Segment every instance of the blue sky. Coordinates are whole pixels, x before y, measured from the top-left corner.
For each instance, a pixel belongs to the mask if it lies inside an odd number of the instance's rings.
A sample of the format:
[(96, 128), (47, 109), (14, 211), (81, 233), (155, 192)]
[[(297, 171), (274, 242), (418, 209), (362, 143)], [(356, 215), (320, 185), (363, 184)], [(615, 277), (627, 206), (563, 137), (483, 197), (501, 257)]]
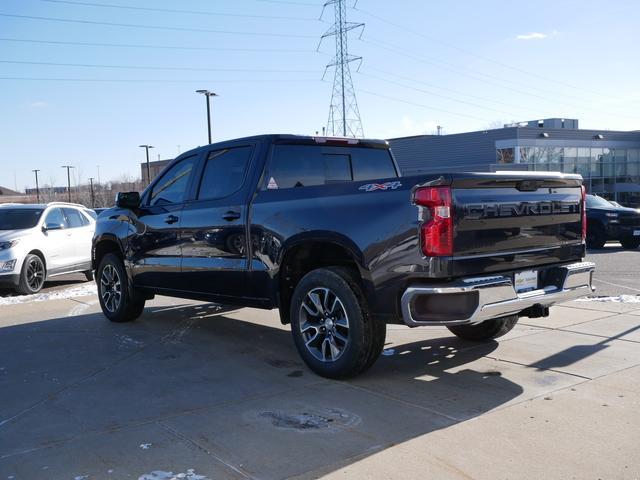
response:
[[(32, 170), (39, 167), (42, 183), (66, 184), (65, 164), (76, 165), (75, 182), (100, 175), (102, 181), (138, 176), (144, 153), (138, 144), (153, 144), (152, 157), (172, 158), (179, 152), (206, 143), (204, 99), (193, 91), (205, 87), (219, 93), (213, 104), (213, 141), (254, 134), (274, 132), (312, 134), (326, 124), (333, 72), (320, 80), (335, 48), (329, 38), (316, 50), (320, 36), (331, 26), (331, 8), (318, 20), (324, 2), (312, 0), (68, 0), (1, 0), (0, 15), (0, 186), (23, 188), (34, 184)], [(640, 1), (537, 1), (528, 2), (463, 0), (455, 2), (358, 0), (355, 10), (348, 0), (348, 20), (367, 23), (361, 40), (355, 31), (350, 41), (350, 53), (364, 57), (359, 73), (353, 63), (353, 77), (366, 137), (384, 138), (433, 132), (439, 123), (447, 134), (481, 129), (507, 121), (552, 117), (580, 118), (582, 128), (640, 130), (640, 64), (637, 59), (640, 42)]]

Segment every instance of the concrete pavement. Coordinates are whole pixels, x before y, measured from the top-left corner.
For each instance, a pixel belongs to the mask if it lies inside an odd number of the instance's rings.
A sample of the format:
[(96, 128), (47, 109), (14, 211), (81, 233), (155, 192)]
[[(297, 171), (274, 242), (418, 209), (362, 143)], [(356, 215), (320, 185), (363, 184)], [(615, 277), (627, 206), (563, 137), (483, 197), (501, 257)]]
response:
[(307, 370), (295, 352), (288, 328), (280, 325), (276, 313), (250, 309), (224, 310), (217, 306), (160, 297), (150, 303), (141, 320), (130, 324), (110, 324), (98, 311), (95, 297), (0, 306), (0, 479), (138, 479), (306, 478), (563, 479), (640, 479), (640, 304), (573, 303), (553, 308), (549, 319), (524, 320), (502, 341), (479, 345), (458, 340), (445, 329), (412, 329), (389, 326), (387, 352), (368, 373), (349, 382), (326, 381)]

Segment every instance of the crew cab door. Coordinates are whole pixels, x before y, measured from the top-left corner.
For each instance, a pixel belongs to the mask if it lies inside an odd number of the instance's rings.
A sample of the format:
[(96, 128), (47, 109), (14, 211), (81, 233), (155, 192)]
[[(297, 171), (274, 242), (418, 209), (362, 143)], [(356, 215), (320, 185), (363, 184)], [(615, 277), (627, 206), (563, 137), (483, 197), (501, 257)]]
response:
[(193, 173), (197, 160), (197, 154), (180, 160), (163, 173), (159, 179), (154, 182), (149, 191), (145, 194), (136, 216), (132, 219), (135, 224), (135, 233), (129, 237), (128, 257), (131, 261), (131, 268), (134, 284), (155, 289), (177, 289), (180, 285), (180, 275), (181, 251), (179, 237), (182, 212), (185, 202), (189, 197)]
[(182, 289), (190, 292), (209, 296), (223, 302), (227, 299), (249, 296), (246, 281), (248, 243), (247, 238), (247, 207), (249, 192), (248, 184), (252, 183), (249, 175), (251, 162), (254, 152), (254, 146), (245, 144), (236, 144), (226, 148), (218, 148), (205, 153), (199, 171), (199, 180), (195, 189), (195, 199), (185, 204), (182, 214), (181, 232), (182, 256)]

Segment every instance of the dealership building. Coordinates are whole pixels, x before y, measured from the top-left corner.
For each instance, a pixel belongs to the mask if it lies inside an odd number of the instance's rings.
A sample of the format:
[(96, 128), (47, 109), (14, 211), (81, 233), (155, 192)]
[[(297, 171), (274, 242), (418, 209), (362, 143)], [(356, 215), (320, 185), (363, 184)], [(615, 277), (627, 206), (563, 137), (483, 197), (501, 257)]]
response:
[(397, 161), (404, 175), (423, 173), (474, 171), (480, 172), (505, 170), (552, 171), (581, 174), (588, 192), (593, 193), (629, 206), (640, 207), (640, 131), (579, 130), (577, 119), (552, 118), (506, 125), (499, 129), (447, 135), (423, 135), (391, 139), (389, 141)]

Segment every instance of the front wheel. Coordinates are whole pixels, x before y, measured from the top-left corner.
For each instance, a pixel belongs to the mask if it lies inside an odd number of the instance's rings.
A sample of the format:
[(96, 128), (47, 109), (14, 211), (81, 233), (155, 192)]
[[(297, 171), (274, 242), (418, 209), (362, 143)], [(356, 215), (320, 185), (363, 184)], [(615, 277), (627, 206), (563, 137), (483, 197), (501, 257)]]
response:
[(125, 322), (132, 321), (141, 315), (144, 309), (145, 299), (130, 286), (122, 260), (115, 254), (110, 253), (105, 255), (100, 264), (96, 273), (96, 280), (100, 305), (105, 316), (110, 320), (114, 322)]
[(24, 295), (28, 295), (38, 293), (43, 287), (46, 277), (46, 270), (43, 260), (38, 255), (32, 254), (28, 254), (25, 259), (20, 274), (18, 286), (16, 288), (17, 293)]
[(292, 333), (297, 350), (309, 368), (319, 375), (328, 378), (342, 378), (353, 377), (370, 367), (380, 355), (383, 346), (386, 329), (375, 323), (380, 321), (371, 316), (365, 299), (357, 280), (348, 270), (339, 268), (324, 268), (312, 271), (303, 277), (296, 287), (291, 302), (291, 319)]
[(626, 249), (635, 249), (639, 247), (640, 245), (640, 237), (633, 236), (635, 237), (629, 237), (621, 239), (620, 242), (623, 248)]
[(448, 326), (447, 328), (458, 337), (467, 340), (481, 342), (491, 340), (505, 335), (514, 328), (519, 318), (517, 315), (513, 315), (483, 322), (476, 325), (462, 325)]

